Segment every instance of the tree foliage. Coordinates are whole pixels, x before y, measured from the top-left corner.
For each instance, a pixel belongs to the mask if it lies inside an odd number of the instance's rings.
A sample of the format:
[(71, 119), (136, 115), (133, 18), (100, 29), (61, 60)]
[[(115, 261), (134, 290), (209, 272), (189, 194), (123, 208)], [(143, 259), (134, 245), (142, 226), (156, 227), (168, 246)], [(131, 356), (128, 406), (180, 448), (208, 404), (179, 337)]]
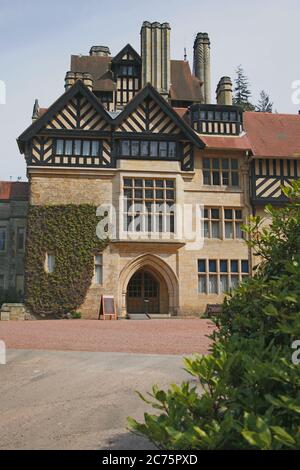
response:
[(198, 386), (187, 382), (180, 385), (172, 385), (166, 392), (155, 385), (148, 397), (140, 396), (156, 410), (156, 414), (145, 413), (144, 422), (140, 423), (130, 417), (129, 426), (135, 432), (146, 436), (161, 449), (248, 449), (275, 450), (300, 448), (300, 367), (292, 359), (293, 352), (292, 343), (300, 338), (300, 181), (283, 190), (290, 201), (286, 207), (278, 209), (267, 207), (271, 222), (270, 228), (263, 228), (261, 219), (255, 216), (247, 228), (250, 236), (250, 244), (262, 261), (254, 277), (244, 282), (225, 299), (222, 315), (215, 319), (217, 328), (212, 337), (214, 341), (210, 355), (185, 359), (185, 368), (193, 377), (198, 379)]
[(235, 105), (238, 105), (242, 107), (244, 111), (252, 111), (256, 108), (250, 102), (251, 93), (250, 88), (249, 81), (241, 65), (239, 65), (236, 71), (236, 75), (234, 93), (234, 97), (233, 101)]
[(269, 95), (263, 90), (262, 90), (260, 94), (260, 98), (258, 103), (255, 109), (256, 109), (257, 112), (272, 113), (273, 111), (273, 104), (270, 99)]

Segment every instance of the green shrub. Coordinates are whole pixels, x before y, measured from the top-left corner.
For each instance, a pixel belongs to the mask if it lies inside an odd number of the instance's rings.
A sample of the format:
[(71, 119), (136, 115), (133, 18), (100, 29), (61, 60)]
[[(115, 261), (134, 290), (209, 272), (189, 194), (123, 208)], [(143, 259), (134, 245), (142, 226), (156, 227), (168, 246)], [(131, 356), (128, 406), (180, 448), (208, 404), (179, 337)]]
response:
[(81, 319), (81, 313), (79, 312), (71, 312), (72, 319)]
[[(57, 315), (61, 316), (68, 312), (77, 311), (84, 301), (94, 273), (94, 255), (102, 251), (107, 242), (101, 241), (96, 237), (96, 227), (100, 220), (96, 215), (96, 206), (87, 205), (43, 206), (30, 206), (28, 216), (28, 229), (25, 265), (26, 283), (25, 300), (26, 304), (33, 313), (49, 316)], [(45, 271), (45, 256), (47, 252), (55, 255), (55, 265), (54, 272), (50, 274)]]
[(223, 314), (215, 321), (218, 327), (212, 336), (214, 342), (209, 355), (185, 360), (185, 369), (200, 382), (196, 387), (187, 382), (179, 386), (173, 385), (166, 392), (154, 386), (148, 398), (140, 397), (158, 410), (158, 414), (145, 414), (143, 424), (129, 418), (129, 426), (132, 431), (146, 436), (161, 449), (259, 449), (263, 450), (300, 449), (300, 366), (292, 363), (292, 342), (300, 337), (300, 182), (296, 182), (293, 187), (285, 190), (290, 202), (285, 208), (275, 209), (269, 206), (267, 210), (272, 220), (270, 228), (262, 229), (260, 218), (253, 218), (247, 230), (250, 236), (250, 244), (262, 260), (254, 277), (246, 281), (227, 297), (223, 306)]

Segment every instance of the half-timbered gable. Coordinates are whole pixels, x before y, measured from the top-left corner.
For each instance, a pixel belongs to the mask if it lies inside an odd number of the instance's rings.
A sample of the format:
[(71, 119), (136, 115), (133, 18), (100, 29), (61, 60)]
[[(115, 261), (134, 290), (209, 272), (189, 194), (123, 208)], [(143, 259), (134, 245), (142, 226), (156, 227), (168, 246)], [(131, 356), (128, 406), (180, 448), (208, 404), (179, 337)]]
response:
[(128, 105), (122, 113), (115, 119), (115, 138), (117, 146), (117, 150), (116, 154), (117, 158), (159, 159), (178, 160), (182, 161), (182, 169), (187, 170), (192, 170), (194, 166), (193, 157), (193, 150), (195, 145), (203, 149), (204, 145), (194, 132), (179, 116), (152, 86), (148, 84)]
[(28, 165), (36, 165), (92, 167), (112, 166), (112, 119), (95, 97), (79, 80), (75, 85), (60, 98), (18, 138), (19, 146), (24, 149)]
[(141, 90), (141, 58), (137, 52), (133, 48), (129, 43), (112, 59), (111, 66), (116, 84), (115, 101), (117, 108), (121, 109)]

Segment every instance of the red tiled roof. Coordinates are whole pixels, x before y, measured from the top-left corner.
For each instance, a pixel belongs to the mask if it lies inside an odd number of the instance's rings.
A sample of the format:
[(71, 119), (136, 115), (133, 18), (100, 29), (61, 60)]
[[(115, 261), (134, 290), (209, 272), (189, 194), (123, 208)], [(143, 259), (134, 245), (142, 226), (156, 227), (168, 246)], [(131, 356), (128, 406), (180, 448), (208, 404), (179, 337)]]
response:
[(207, 148), (216, 149), (242, 150), (251, 150), (251, 145), (246, 135), (244, 134), (238, 137), (230, 136), (226, 137), (222, 136), (207, 135), (201, 134), (200, 137), (205, 144)]
[(196, 77), (192, 75), (190, 67), (188, 62), (181, 60), (171, 60), (171, 81), (170, 96), (172, 100), (181, 101), (202, 102), (203, 99), (202, 94), (202, 88), (203, 83)]
[(251, 144), (253, 155), (259, 157), (300, 157), (300, 116), (298, 115), (245, 112), (244, 115), (244, 124), (246, 133)]
[(28, 189), (29, 187), (27, 182), (14, 182), (0, 181), (0, 200), (8, 200), (6, 201), (17, 199), (25, 200), (28, 199)]

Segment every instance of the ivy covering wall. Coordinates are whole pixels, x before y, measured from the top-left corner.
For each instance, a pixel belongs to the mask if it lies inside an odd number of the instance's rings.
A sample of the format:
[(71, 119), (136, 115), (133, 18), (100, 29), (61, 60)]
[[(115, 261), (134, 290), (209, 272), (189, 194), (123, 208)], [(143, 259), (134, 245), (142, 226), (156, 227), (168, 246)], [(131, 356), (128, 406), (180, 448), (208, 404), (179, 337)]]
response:
[[(96, 206), (87, 205), (43, 206), (33, 206), (29, 207), (25, 271), (26, 276), (25, 297), (26, 304), (34, 314), (42, 314), (51, 317), (78, 310), (84, 301), (94, 275), (94, 256), (102, 251), (108, 242), (99, 240), (96, 235), (96, 227), (100, 220), (96, 215)], [(45, 269), (45, 262), (46, 252), (55, 255), (55, 265), (53, 274), (47, 273)]]

